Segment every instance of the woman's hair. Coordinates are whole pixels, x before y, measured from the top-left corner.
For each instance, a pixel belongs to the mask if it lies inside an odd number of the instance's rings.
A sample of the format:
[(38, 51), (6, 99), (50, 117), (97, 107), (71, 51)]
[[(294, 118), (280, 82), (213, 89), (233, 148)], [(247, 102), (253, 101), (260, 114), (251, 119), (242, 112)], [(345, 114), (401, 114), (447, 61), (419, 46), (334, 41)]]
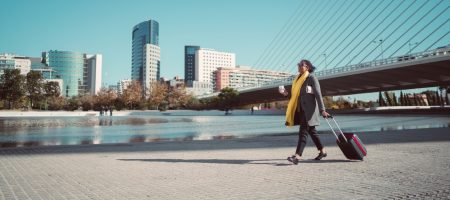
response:
[(304, 62), (308, 67), (308, 70), (311, 74), (315, 69), (315, 68), (309, 60), (304, 59), (300, 61), (299, 64), (302, 65), (303, 65)]

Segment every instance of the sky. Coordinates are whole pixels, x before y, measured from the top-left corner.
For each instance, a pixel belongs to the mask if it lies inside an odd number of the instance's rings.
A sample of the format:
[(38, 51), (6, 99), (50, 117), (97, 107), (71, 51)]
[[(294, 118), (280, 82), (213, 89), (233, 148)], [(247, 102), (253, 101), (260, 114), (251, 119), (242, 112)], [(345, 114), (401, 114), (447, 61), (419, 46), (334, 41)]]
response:
[[(184, 79), (184, 45), (195, 45), (220, 51), (236, 53), (236, 65), (245, 65), (260, 69), (283, 70), (295, 73), (297, 60), (306, 57), (321, 68), (336, 65), (342, 65), (349, 61), (349, 57), (339, 58), (347, 52), (352, 55), (362, 52), (361, 56), (351, 62), (380, 58), (379, 46), (374, 42), (384, 38), (384, 56), (394, 53), (397, 47), (401, 50), (396, 54), (404, 54), (413, 46), (415, 52), (450, 44), (450, 35), (438, 38), (450, 29), (448, 22), (450, 0), (414, 1), (379, 0), (375, 1), (355, 0), (321, 0), (317, 1), (301, 0), (129, 0), (38, 0), (2, 0), (0, 43), (0, 53), (12, 53), (23, 56), (40, 57), (42, 52), (52, 50), (70, 51), (103, 55), (103, 68), (102, 81), (104, 86), (116, 84), (118, 80), (131, 78), (131, 35), (133, 26), (149, 19), (159, 21), (159, 41), (161, 52), (161, 77), (170, 78), (177, 76)], [(392, 24), (387, 21), (372, 29), (384, 17), (398, 20)], [(370, 17), (365, 18), (372, 10), (374, 15), (380, 11), (380, 16), (370, 23)], [(379, 96), (372, 94), (358, 98), (366, 99)], [(401, 17), (400, 13), (406, 6), (411, 6)], [(426, 25), (427, 19), (434, 22)], [(364, 24), (357, 25), (364, 18)], [(426, 16), (421, 22), (421, 15)], [(393, 16), (387, 16), (392, 11)], [(417, 23), (413, 28), (407, 28)], [(359, 19), (351, 22), (352, 18)], [(402, 37), (396, 36), (403, 33)], [(436, 16), (436, 20), (430, 20)]]
[(251, 65), (263, 48), (267, 45), (266, 40), (272, 38), (281, 27), (286, 19), (291, 15), (298, 3), (293, 0), (276, 1), (272, 0), (234, 0), (220, 1), (198, 0), (83, 0), (70, 1), (48, 0), (33, 1), (17, 0), (2, 0), (2, 10), (0, 14), (3, 29), (0, 33), (0, 52), (13, 53), (24, 56), (40, 57), (41, 52), (52, 50), (73, 51), (92, 54), (97, 53), (103, 55), (103, 82), (107, 84), (114, 84), (121, 79), (131, 78), (131, 35), (133, 26), (139, 23), (150, 19), (158, 21), (160, 27), (159, 40), (161, 51), (161, 77), (172, 78), (176, 76), (184, 77), (184, 45), (196, 45), (236, 54), (236, 64)]

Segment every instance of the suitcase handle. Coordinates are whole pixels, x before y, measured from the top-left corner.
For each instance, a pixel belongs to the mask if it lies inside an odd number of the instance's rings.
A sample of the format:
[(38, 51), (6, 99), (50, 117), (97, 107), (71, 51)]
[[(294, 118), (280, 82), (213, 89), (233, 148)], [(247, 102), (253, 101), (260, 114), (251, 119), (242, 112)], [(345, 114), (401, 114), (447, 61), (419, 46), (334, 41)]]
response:
[(348, 142), (343, 132), (340, 128), (338, 124), (332, 115), (327, 116), (329, 117), (325, 117), (325, 119), (330, 128), (337, 139), (338, 140), (340, 141), (338, 136), (333, 128), (329, 122), (328, 119), (329, 118), (333, 119), (334, 122), (336, 126), (340, 132), (340, 133), (343, 137), (346, 143)]

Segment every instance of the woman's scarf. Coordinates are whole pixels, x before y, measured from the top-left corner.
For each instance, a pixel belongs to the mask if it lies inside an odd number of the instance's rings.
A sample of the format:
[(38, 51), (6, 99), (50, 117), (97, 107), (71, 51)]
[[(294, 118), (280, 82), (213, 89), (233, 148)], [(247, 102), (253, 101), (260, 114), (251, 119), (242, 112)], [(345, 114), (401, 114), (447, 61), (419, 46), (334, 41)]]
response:
[(297, 76), (295, 80), (293, 81), (291, 91), (291, 95), (286, 112), (286, 121), (285, 125), (288, 126), (293, 126), (294, 124), (294, 118), (296, 111), (298, 103), (298, 98), (300, 94), (300, 90), (303, 84), (307, 77), (308, 77), (309, 73), (308, 71), (307, 71), (302, 74)]

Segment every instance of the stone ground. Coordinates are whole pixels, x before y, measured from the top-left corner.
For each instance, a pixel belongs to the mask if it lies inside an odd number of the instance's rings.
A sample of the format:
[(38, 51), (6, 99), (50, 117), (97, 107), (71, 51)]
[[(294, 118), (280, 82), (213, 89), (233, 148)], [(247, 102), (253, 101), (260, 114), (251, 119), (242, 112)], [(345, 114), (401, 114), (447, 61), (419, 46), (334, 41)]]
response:
[(291, 165), (285, 158), (295, 150), (297, 136), (293, 135), (207, 141), (193, 141), (138, 143), (131, 144), (36, 147), (0, 149), (0, 199), (162, 199), (359, 199), (450, 199), (450, 128), (409, 130), (362, 133), (357, 133), (367, 147), (368, 155), (364, 161), (348, 161), (336, 145), (332, 134), (321, 135), (328, 152), (328, 157), (321, 161), (311, 160), (318, 154), (310, 139), (304, 153), (305, 157), (298, 165)]

